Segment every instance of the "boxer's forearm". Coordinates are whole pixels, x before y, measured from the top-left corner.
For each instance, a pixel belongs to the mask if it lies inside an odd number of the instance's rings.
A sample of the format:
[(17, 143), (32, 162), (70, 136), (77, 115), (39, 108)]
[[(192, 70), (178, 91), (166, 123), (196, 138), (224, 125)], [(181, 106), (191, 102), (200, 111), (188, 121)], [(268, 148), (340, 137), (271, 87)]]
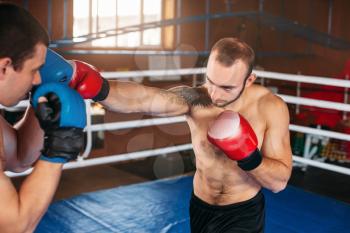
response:
[(22, 205), (19, 213), (25, 216), (30, 216), (28, 224), (29, 229), (35, 230), (34, 229), (46, 211), (56, 191), (60, 178), (62, 171), (63, 164), (58, 164), (40, 160), (36, 165), (32, 173), (23, 183), (19, 192), (21, 203), (22, 201)]
[(291, 168), (286, 165), (280, 161), (273, 159), (265, 157), (264, 157), (261, 164), (256, 168), (255, 169), (248, 172), (260, 185), (274, 192), (278, 192), (283, 190), (286, 186), (291, 174)]
[(51, 163), (44, 161), (39, 161), (36, 165), (33, 171), (24, 181), (18, 193), (17, 193), (10, 180), (2, 174), (0, 178), (0, 186), (2, 190), (0, 201), (0, 226), (1, 232), (33, 232), (36, 226), (47, 209), (52, 199), (57, 187), (60, 177), (62, 168), (62, 164)]
[(109, 81), (110, 87), (110, 91), (108, 96), (105, 100), (100, 102), (104, 106), (108, 109), (112, 111), (128, 113), (136, 112), (140, 112), (153, 115), (164, 116), (172, 116), (184, 114), (188, 112), (189, 108), (186, 102), (182, 98), (175, 94), (165, 90), (157, 88), (144, 86), (137, 83), (131, 82)]

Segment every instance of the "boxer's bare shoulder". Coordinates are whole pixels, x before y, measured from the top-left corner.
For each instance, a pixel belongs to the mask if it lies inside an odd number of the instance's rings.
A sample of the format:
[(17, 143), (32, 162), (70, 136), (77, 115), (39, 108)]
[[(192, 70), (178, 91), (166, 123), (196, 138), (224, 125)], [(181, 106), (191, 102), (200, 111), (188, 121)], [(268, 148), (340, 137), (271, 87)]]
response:
[(283, 110), (288, 107), (287, 106), (283, 99), (278, 96), (269, 89), (263, 86), (259, 85), (253, 85), (249, 88), (249, 92), (248, 97), (250, 102), (255, 103), (257, 104), (258, 110), (261, 113), (265, 113), (269, 114), (271, 112), (276, 112), (273, 110)]
[(249, 98), (250, 98), (255, 101), (260, 100), (266, 97), (268, 97), (274, 95), (274, 94), (271, 90), (266, 87), (256, 84), (254, 84), (245, 90), (249, 91), (248, 92)]
[(257, 101), (258, 111), (262, 119), (265, 119), (266, 125), (266, 130), (272, 128), (285, 128), (285, 126), (288, 126), (289, 122), (289, 112), (287, 104), (286, 104), (282, 98), (276, 95), (270, 91), (268, 91), (260, 97), (258, 103)]
[(266, 90), (262, 92), (260, 98), (259, 96), (258, 106), (259, 112), (261, 112), (265, 117), (269, 118), (273, 118), (278, 117), (279, 114), (286, 115), (284, 114), (288, 113), (288, 109), (287, 105), (282, 98), (273, 93), (269, 90), (268, 89), (263, 87)]

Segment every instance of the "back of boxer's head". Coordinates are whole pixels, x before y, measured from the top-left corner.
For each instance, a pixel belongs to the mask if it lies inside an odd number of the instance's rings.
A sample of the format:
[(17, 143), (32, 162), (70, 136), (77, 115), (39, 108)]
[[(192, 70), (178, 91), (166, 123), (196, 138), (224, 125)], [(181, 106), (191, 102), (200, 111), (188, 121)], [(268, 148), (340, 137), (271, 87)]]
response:
[(22, 8), (12, 3), (0, 2), (0, 59), (5, 57), (9, 57), (15, 70), (20, 70), (25, 60), (32, 57), (34, 53), (35, 47), (37, 44), (41, 43), (48, 46), (49, 42), (49, 37), (46, 31), (40, 24), (29, 12)]
[(216, 42), (213, 47), (211, 53), (216, 52), (216, 55), (215, 60), (219, 62), (221, 64), (226, 67), (229, 67), (233, 65), (236, 61), (241, 60), (245, 63), (246, 63), (248, 67), (248, 71), (247, 75), (249, 75), (252, 71), (254, 65), (255, 55), (254, 51), (253, 50), (249, 45), (242, 41), (237, 38), (224, 38)]

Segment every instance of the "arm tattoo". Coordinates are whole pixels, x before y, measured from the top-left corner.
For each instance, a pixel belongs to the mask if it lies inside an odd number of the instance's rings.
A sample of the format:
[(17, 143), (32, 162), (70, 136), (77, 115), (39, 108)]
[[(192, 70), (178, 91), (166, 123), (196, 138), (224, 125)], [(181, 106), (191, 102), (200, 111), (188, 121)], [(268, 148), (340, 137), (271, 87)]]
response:
[(195, 88), (183, 86), (172, 88), (168, 90), (180, 96), (185, 100), (188, 105), (193, 106), (197, 106), (208, 107), (212, 105), (212, 101), (208, 93), (206, 88), (200, 87), (195, 87)]
[(187, 105), (187, 103), (184, 98), (180, 96), (175, 93), (174, 94), (176, 95), (169, 95), (169, 91), (161, 89), (159, 93), (162, 96), (166, 98), (170, 102), (168, 103), (172, 103), (180, 105)]

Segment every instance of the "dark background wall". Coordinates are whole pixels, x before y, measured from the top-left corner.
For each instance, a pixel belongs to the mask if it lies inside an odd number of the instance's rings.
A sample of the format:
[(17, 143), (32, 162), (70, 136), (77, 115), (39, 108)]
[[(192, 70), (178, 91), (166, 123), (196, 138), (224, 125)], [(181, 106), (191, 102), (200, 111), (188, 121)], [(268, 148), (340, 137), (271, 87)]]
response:
[[(215, 14), (231, 12), (236, 13), (258, 12), (260, 10), (275, 21), (266, 24), (266, 18), (248, 16), (219, 18), (208, 21), (210, 30), (206, 32), (206, 21), (186, 23), (172, 27), (172, 33), (173, 49), (182, 48), (198, 51), (209, 50), (216, 41), (224, 37), (238, 37), (245, 41), (253, 47), (257, 54), (256, 65), (265, 70), (272, 71), (334, 77), (342, 71), (345, 63), (350, 57), (350, 49), (333, 48), (326, 43), (322, 44), (315, 42), (319, 35), (327, 35), (331, 40), (340, 39), (350, 43), (350, 32), (348, 22), (350, 22), (350, 1), (346, 0), (267, 0), (263, 1), (255, 0), (211, 0), (209, 9), (206, 0), (181, 0), (181, 6), (181, 17), (187, 17), (207, 14), (205, 13)], [(152, 127), (130, 130), (126, 132), (120, 131), (105, 132), (102, 150), (95, 150), (95, 154), (115, 154), (185, 143), (189, 141), (188, 129), (186, 124), (179, 124), (171, 126)], [(56, 49), (68, 59), (75, 59), (82, 60), (94, 65), (103, 71), (108, 71), (148, 69), (149, 56), (125, 55), (66, 55), (65, 51), (75, 49), (103, 49), (117, 50), (122, 48), (93, 48), (88, 44), (81, 44), (77, 46), (70, 46)], [(52, 42), (64, 38), (64, 26), (63, 22), (64, 0), (51, 0), (51, 28), (49, 25), (48, 0), (18, 0), (13, 2), (26, 7), (46, 28), (50, 29)], [(107, 112), (102, 121), (109, 122), (149, 118), (141, 114), (127, 115)], [(296, 95), (295, 83), (270, 81), (265, 84), (272, 86), (278, 86), (280, 93)], [(181, 67), (203, 66), (206, 56), (181, 57)], [(66, 5), (67, 12), (66, 37), (70, 38), (72, 34), (73, 22), (73, 0), (67, 0)], [(163, 8), (171, 7), (168, 11), (173, 11), (175, 16), (180, 13), (176, 11), (176, 0), (163, 0)], [(302, 29), (312, 39), (308, 39), (292, 34), (292, 29)], [(170, 87), (175, 83), (147, 83), (147, 84), (164, 88)], [(290, 106), (291, 119), (294, 120), (295, 106)], [(286, 27), (278, 27), (281, 22), (288, 23)], [(208, 37), (207, 49), (205, 43), (206, 33)], [(180, 35), (180, 41), (176, 41), (176, 35)], [(164, 32), (162, 37), (170, 35)], [(149, 140), (137, 140), (146, 137)], [(264, 3), (262, 8), (260, 2)]]
[[(209, 48), (219, 39), (223, 37), (238, 37), (244, 40), (254, 48), (258, 55), (256, 64), (267, 70), (325, 76), (335, 76), (343, 67), (346, 60), (350, 58), (350, 49), (334, 49), (294, 35), (287, 31), (280, 30), (270, 25), (263, 24), (261, 20), (247, 17), (227, 17), (229, 18), (213, 19), (209, 21)], [(331, 6), (331, 30), (329, 35), (350, 42), (350, 32), (348, 24), (349, 20), (350, 1), (344, 0), (297, 0), (293, 1), (281, 0), (264, 0), (262, 12), (289, 20), (298, 25), (306, 26), (317, 32), (328, 33), (329, 11)], [(147, 58), (138, 58), (134, 56), (102, 55), (65, 55), (66, 57), (84, 60), (93, 64), (103, 70), (132, 70), (139, 69), (140, 64), (145, 63), (144, 67), (147, 67)], [(181, 45), (187, 45), (199, 51), (205, 50), (205, 21), (181, 24), (180, 29), (181, 40), (174, 44), (174, 49)], [(239, 12), (259, 11), (259, 0), (210, 0), (209, 13)], [(26, 7), (48, 29), (48, 0), (14, 0), (13, 2)], [(51, 37), (53, 41), (63, 38), (63, 8), (64, 0), (51, 1), (52, 11)], [(204, 15), (206, 11), (206, 0), (181, 0), (181, 17)], [(67, 0), (67, 37), (72, 37), (73, 0)], [(193, 66), (193, 61), (187, 62), (185, 58), (182, 62), (183, 67)], [(163, 7), (169, 5), (169, 0), (165, 1)], [(89, 44), (79, 46), (89, 49)], [(69, 47), (57, 50), (73, 49)], [(137, 66), (134, 59), (139, 59)], [(173, 10), (176, 16), (176, 6)], [(203, 64), (198, 61), (197, 65)]]

